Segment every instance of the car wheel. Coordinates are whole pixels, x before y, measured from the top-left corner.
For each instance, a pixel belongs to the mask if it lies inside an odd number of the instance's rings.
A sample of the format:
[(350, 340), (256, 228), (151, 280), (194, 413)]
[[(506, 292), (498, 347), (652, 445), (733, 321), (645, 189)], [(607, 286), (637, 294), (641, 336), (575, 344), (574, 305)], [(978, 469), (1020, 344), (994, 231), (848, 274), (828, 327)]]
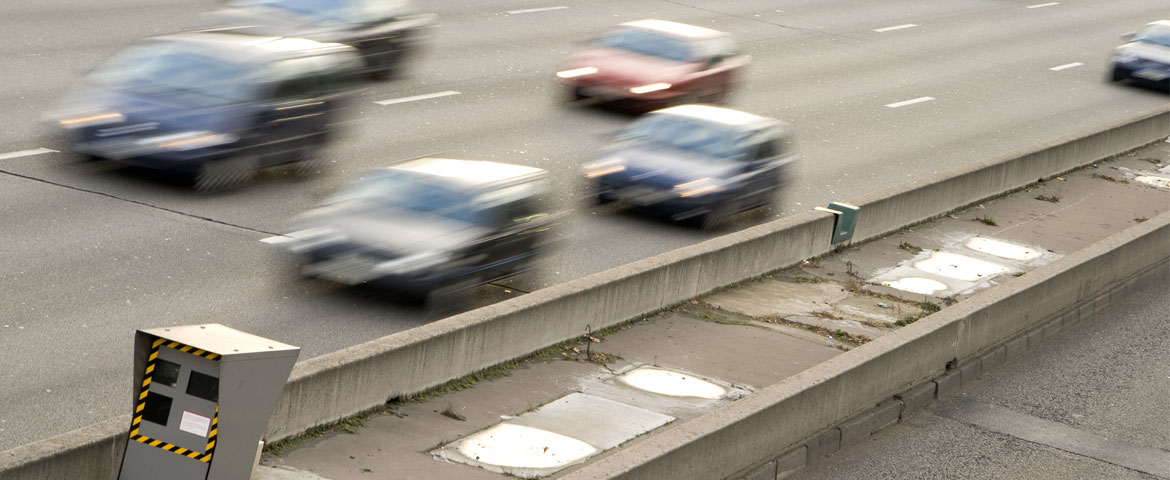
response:
[(1126, 72), (1122, 69), (1115, 66), (1111, 71), (1110, 80), (1116, 82), (1124, 80), (1127, 76)]
[(700, 228), (705, 231), (712, 231), (721, 229), (725, 227), (730, 223), (730, 219), (737, 213), (736, 207), (731, 202), (724, 202), (715, 207), (715, 208), (700, 218)]
[(394, 69), (391, 67), (387, 67), (374, 70), (372, 70), (367, 74), (370, 79), (376, 81), (387, 81), (393, 77)]
[(240, 155), (221, 159), (207, 161), (200, 166), (195, 178), (195, 187), (198, 192), (211, 192), (241, 187), (255, 181), (259, 168), (259, 158), (254, 155)]

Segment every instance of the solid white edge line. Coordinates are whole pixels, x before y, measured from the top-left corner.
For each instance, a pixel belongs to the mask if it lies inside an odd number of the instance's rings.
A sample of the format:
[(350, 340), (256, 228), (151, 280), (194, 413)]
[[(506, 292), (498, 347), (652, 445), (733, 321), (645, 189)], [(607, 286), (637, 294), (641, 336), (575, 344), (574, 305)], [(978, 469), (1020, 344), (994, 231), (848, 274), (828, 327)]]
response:
[(903, 106), (935, 100), (936, 99), (932, 97), (927, 96), (921, 97), (885, 105), (886, 107), (893, 108), (898, 108)]
[(442, 97), (461, 94), (461, 92), (455, 91), (445, 91), (414, 96), (378, 101), (373, 102), (380, 105), (388, 105), (423, 100)]
[(1083, 63), (1079, 62), (1075, 62), (1062, 65), (1049, 68), (1049, 70), (1054, 71), (1058, 71), (1067, 69), (1077, 67), (1084, 65)]
[(1030, 9), (1041, 8), (1058, 5), (1061, 4), (1058, 2), (1051, 2), (1049, 3), (1037, 4), (1024, 7)]
[(18, 151), (0, 154), (0, 160), (30, 156), (51, 153), (57, 153), (60, 151), (46, 148), (38, 148), (36, 149)]
[(916, 24), (904, 24), (900, 25), (875, 29), (873, 31), (879, 33), (896, 30), (915, 27), (919, 25)]
[(531, 13), (549, 11), (566, 9), (570, 8), (567, 6), (556, 6), (552, 7), (548, 7), (528, 9), (506, 11), (506, 13), (511, 15), (518, 14)]

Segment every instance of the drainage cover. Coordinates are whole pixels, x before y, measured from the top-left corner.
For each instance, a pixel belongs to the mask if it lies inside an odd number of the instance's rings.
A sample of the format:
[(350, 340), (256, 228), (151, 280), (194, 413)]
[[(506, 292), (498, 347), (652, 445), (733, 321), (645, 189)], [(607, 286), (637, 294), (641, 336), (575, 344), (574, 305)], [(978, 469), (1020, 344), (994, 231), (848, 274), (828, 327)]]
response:
[(915, 263), (914, 267), (920, 270), (959, 280), (970, 281), (975, 281), (984, 279), (1011, 271), (1007, 267), (986, 261), (947, 252), (935, 252), (927, 259)]
[(618, 381), (634, 388), (662, 395), (677, 397), (693, 397), (709, 399), (718, 399), (727, 394), (727, 389), (711, 382), (696, 377), (692, 375), (653, 367), (640, 367), (617, 377)]
[(507, 423), (501, 423), (459, 441), (456, 447), (460, 454), (483, 463), (504, 467), (535, 468), (548, 468), (561, 467), (584, 458), (597, 452), (596, 448), (589, 444), (571, 437), (532, 427)]
[(971, 239), (965, 244), (967, 248), (999, 257), (1004, 258), (1021, 261), (1029, 261), (1041, 256), (1042, 252), (1037, 249), (989, 238), (981, 237), (976, 237)]
[(438, 460), (461, 463), (520, 478), (537, 478), (550, 475), (561, 469), (604, 451), (616, 447), (634, 438), (675, 420), (673, 417), (635, 406), (583, 393), (572, 393), (540, 407), (433, 450), (429, 452)]
[(881, 282), (885, 285), (900, 290), (914, 293), (930, 295), (936, 292), (946, 290), (948, 286), (935, 280), (918, 277), (908, 277), (892, 281)]

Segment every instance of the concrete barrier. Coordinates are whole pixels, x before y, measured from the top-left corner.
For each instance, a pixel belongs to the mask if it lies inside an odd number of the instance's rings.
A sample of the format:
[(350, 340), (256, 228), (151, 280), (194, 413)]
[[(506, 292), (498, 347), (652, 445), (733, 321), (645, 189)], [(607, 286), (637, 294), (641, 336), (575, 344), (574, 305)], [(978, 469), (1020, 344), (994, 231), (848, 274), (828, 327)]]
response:
[[(780, 470), (779, 464), (796, 453), (807, 459), (835, 449), (849, 437), (867, 436), (883, 414), (896, 409), (916, 387), (934, 381), (937, 389), (944, 389), (943, 381), (970, 381), (987, 362), (989, 368), (1003, 361), (1013, 339), (1025, 338), (1034, 346), (1033, 336), (1049, 337), (1063, 326), (1083, 320), (1119, 301), (1139, 283), (1156, 281), (1164, 286), (1170, 278), (1170, 211), (998, 287), (984, 291), (913, 324), (804, 371), (719, 410), (650, 437), (563, 476), (564, 480), (607, 479), (642, 479), (705, 480), (723, 478), (768, 478), (768, 468)], [(870, 429), (854, 433), (849, 430), (862, 422), (853, 420), (865, 420)], [(947, 373), (947, 364), (958, 358), (958, 367)]]
[[(755, 277), (829, 252), (833, 218), (820, 212), (806, 212), (669, 252), (298, 363), (272, 415), (266, 438), (274, 442), (376, 407), (393, 398), (418, 392), (584, 334), (588, 328), (599, 330), (742, 280)], [(1114, 125), (1055, 140), (1036, 149), (1017, 152), (865, 196), (854, 202), (863, 208), (856, 239), (863, 240), (950, 212), (963, 206), (1157, 140), (1170, 132), (1170, 105)], [(91, 475), (78, 478), (113, 478), (115, 471), (95, 458), (103, 451), (85, 446), (109, 443), (120, 449), (120, 431), (109, 438), (76, 437), (73, 433), (0, 453), (0, 478), (8, 480), (75, 478), (80, 465), (92, 467)], [(70, 452), (47, 456), (53, 448)]]

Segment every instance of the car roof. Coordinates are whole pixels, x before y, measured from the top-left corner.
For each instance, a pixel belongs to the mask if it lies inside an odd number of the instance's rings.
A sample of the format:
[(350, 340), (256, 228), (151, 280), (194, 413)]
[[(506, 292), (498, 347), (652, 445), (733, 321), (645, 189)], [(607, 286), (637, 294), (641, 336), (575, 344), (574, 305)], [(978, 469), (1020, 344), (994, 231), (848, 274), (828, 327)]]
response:
[(1152, 22), (1146, 25), (1157, 25), (1170, 27), (1170, 20), (1160, 20)]
[(690, 38), (708, 38), (726, 35), (725, 33), (715, 30), (707, 28), (665, 20), (651, 19), (641, 20), (621, 23), (620, 26), (630, 27), (663, 33), (679, 37)]
[(440, 158), (432, 158), (428, 157), (412, 160), (386, 167), (385, 170), (394, 170), (405, 171), (448, 179), (466, 186), (479, 186), (498, 183), (510, 183), (529, 177), (542, 176), (547, 172), (540, 168), (489, 161)]
[(768, 126), (780, 124), (778, 120), (732, 109), (714, 106), (713, 105), (681, 105), (658, 110), (651, 113), (658, 114), (667, 114), (687, 117), (733, 126), (757, 129)]
[(238, 61), (261, 61), (293, 58), (345, 51), (353, 51), (353, 47), (337, 43), (319, 42), (302, 38), (271, 36), (260, 36), (232, 33), (228, 31), (205, 30), (178, 33), (153, 37), (147, 41), (157, 43), (168, 43), (195, 46), (205, 53)]

